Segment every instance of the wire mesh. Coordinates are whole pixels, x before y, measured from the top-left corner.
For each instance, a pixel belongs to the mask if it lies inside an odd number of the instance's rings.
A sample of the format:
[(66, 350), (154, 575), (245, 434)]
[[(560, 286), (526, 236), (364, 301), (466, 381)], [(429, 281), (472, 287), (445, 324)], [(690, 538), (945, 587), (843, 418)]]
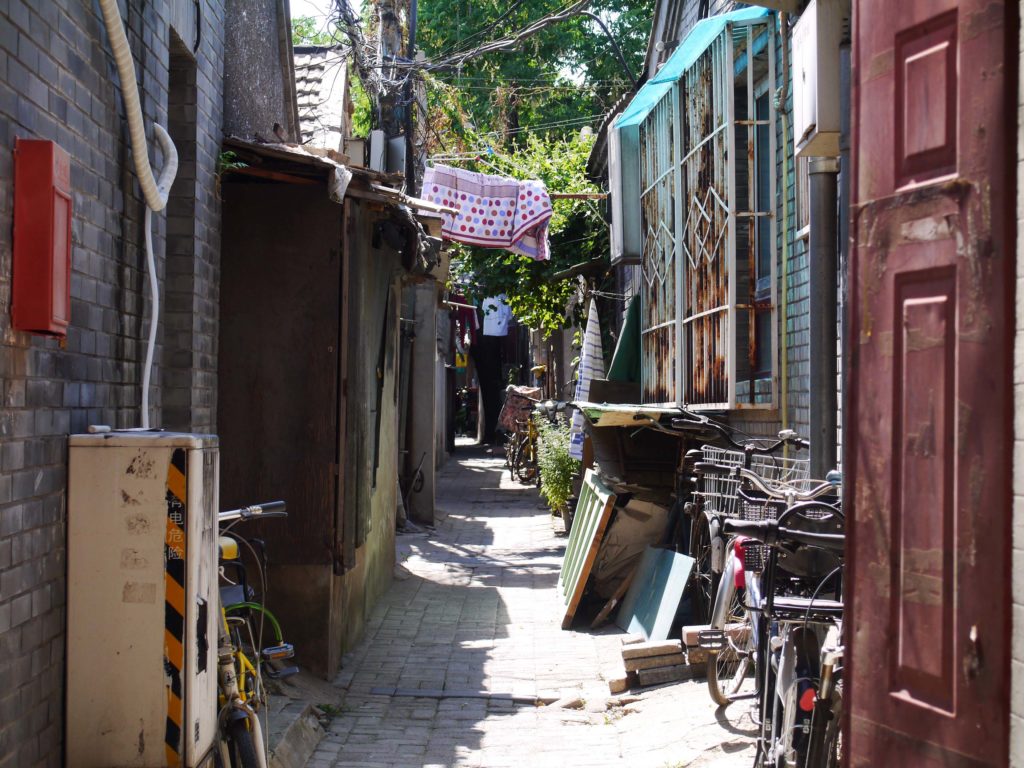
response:
[[(697, 494), (701, 499), (704, 511), (729, 516), (738, 516), (737, 493), (740, 481), (732, 469), (745, 466), (746, 457), (743, 451), (718, 448), (705, 444), (701, 449), (705, 467), (701, 474)], [(809, 484), (809, 460), (768, 455), (755, 455), (751, 457), (749, 469), (759, 475), (771, 487), (787, 486), (802, 489)], [(743, 518), (748, 519), (765, 519), (761, 518)]]

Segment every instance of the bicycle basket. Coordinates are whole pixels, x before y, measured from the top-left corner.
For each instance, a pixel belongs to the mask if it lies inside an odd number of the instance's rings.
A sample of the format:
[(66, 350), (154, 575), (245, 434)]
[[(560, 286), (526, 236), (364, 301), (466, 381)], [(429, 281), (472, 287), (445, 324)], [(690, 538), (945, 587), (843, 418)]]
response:
[[(740, 482), (731, 469), (745, 466), (745, 455), (743, 451), (722, 449), (705, 444), (702, 449), (702, 462), (706, 465), (714, 465), (715, 469), (705, 466), (696, 493), (701, 497), (705, 511), (730, 516), (737, 516), (737, 493)], [(770, 484), (782, 484), (800, 486), (806, 482), (809, 474), (809, 459), (798, 459), (767, 455), (752, 455), (750, 469)]]
[[(777, 519), (785, 510), (787, 505), (784, 501), (772, 499), (744, 488), (739, 488), (737, 492), (737, 515), (740, 520), (754, 522)], [(743, 543), (745, 570), (760, 573), (764, 568), (767, 546), (759, 542), (748, 540)]]
[(529, 420), (537, 400), (540, 396), (541, 392), (540, 388), (520, 387), (510, 386), (507, 391), (506, 398), (498, 417), (498, 424), (508, 432), (516, 432), (516, 421), (525, 421)]

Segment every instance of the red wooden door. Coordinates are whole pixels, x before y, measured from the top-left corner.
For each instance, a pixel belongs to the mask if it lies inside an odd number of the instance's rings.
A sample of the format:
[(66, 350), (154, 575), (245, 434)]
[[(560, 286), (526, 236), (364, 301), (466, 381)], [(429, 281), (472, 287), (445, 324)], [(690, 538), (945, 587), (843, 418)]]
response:
[(859, 0), (854, 6), (854, 182), (851, 326), (851, 427), (846, 450), (850, 546), (851, 618), (848, 622), (847, 753), (853, 766), (1007, 766), (1009, 708), (1011, 377), (1014, 263), (1012, 225), (1015, 155), (1013, 98), (1016, 94), (1016, 0)]

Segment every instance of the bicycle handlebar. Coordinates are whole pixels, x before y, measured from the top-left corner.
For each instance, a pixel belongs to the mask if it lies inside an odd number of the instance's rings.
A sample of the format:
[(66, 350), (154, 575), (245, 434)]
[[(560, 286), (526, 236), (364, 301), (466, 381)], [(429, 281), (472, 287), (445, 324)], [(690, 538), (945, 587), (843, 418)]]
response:
[(222, 523), (238, 520), (249, 520), (253, 519), (287, 517), (286, 502), (278, 500), (244, 507), (237, 509), (218, 512), (218, 521)]
[[(769, 455), (786, 445), (792, 446), (798, 449), (810, 449), (810, 441), (799, 437), (794, 430), (783, 430), (778, 433), (778, 439), (767, 446), (761, 447), (750, 441), (741, 443), (734, 439), (732, 430), (702, 414), (684, 410), (685, 416), (672, 419), (672, 428), (680, 430), (697, 427), (710, 428), (735, 449), (754, 454)], [(771, 439), (769, 438), (753, 438), (757, 439)]]
[(774, 487), (769, 485), (759, 474), (743, 467), (731, 467), (732, 472), (742, 480), (746, 480), (756, 489), (770, 498), (782, 501), (787, 501), (792, 498), (797, 501), (812, 501), (828, 494), (834, 494), (838, 490), (832, 483), (824, 481), (808, 490), (800, 490), (787, 483), (780, 481), (779, 486)]
[(764, 543), (770, 546), (778, 546), (781, 541), (794, 541), (801, 544), (841, 552), (845, 549), (845, 534), (813, 533), (790, 528), (780, 527), (778, 522), (774, 520), (754, 521), (742, 521), (727, 517), (723, 522), (723, 533), (744, 536)]

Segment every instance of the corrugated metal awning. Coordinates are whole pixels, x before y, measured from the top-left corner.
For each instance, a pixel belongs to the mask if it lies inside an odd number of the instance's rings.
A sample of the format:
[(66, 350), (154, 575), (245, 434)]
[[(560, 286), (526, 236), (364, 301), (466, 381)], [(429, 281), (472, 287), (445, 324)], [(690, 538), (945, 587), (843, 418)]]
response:
[(680, 78), (687, 69), (691, 67), (724, 29), (728, 23), (757, 20), (769, 14), (767, 8), (751, 7), (704, 19), (698, 22), (654, 77), (643, 86), (617, 120), (614, 126), (617, 130), (629, 126), (639, 126), (662, 98)]

